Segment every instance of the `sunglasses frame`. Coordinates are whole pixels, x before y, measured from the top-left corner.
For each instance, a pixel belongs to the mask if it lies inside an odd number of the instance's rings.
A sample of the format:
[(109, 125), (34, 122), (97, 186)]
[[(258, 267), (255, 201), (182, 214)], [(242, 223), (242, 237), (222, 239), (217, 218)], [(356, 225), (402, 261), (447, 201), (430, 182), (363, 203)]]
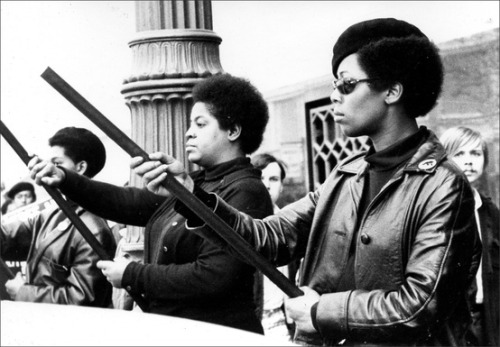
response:
[(332, 81), (333, 90), (337, 90), (338, 89), (340, 94), (345, 95), (347, 95), (351, 93), (355, 90), (357, 84), (362, 82), (366, 82), (368, 83), (373, 81), (380, 80), (379, 78), (356, 79), (352, 78), (341, 78), (336, 80)]

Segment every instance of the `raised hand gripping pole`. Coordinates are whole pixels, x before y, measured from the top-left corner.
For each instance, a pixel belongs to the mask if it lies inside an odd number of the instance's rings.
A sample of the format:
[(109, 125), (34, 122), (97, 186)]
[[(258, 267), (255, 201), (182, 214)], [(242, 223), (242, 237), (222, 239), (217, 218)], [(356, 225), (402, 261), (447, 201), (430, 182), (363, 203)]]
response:
[[(240, 256), (262, 272), (286, 294), (290, 297), (295, 297), (303, 295), (302, 291), (265, 259), (262, 255), (258, 253), (238, 234), (234, 230), (193, 194), (177, 181), (173, 176), (168, 175), (162, 185), (168, 190), (190, 210), (197, 215), (233, 248)], [(147, 153), (111, 122), (82, 96), (49, 67), (42, 73), (41, 77), (45, 80), (108, 136), (132, 157), (140, 156), (146, 161), (150, 160)]]
[[(68, 202), (64, 199), (59, 191), (49, 186), (42, 184), (43, 187), (61, 209), (68, 218), (74, 225), (80, 233), (84, 239), (88, 242), (91, 247), (102, 260), (112, 260), (112, 258), (105, 250), (86, 225), (75, 212)], [(27, 165), (32, 157), (27, 152), (17, 139), (4, 124), (0, 119), (0, 129), (1, 135), (14, 150), (23, 162)], [(146, 305), (142, 297), (138, 297), (129, 293), (143, 311), (146, 311)]]

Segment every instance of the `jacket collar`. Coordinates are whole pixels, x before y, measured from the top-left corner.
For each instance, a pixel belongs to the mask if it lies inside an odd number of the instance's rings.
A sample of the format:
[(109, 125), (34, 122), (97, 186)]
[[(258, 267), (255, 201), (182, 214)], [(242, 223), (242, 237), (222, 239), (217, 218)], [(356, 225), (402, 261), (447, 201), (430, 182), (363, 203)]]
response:
[[(73, 224), (61, 209), (57, 206), (50, 214), (47, 219), (44, 232), (43, 234), (39, 234), (36, 243), (36, 251), (34, 250), (34, 254), (30, 253), (27, 258), (29, 259), (34, 255), (34, 259), (30, 261), (32, 273), (36, 270), (38, 264), (48, 247), (55, 242), (71, 228), (73, 227)], [(86, 211), (71, 200), (68, 200), (70, 206), (74, 209), (77, 216), (81, 216)]]
[[(446, 152), (436, 135), (428, 129), (429, 135), (426, 141), (419, 147), (417, 151), (407, 163), (403, 169), (406, 172), (425, 173), (430, 174), (434, 173), (438, 166), (446, 157)], [(367, 152), (364, 151), (348, 159), (339, 166), (339, 172), (358, 175), (359, 178), (364, 175), (369, 168), (369, 164), (364, 159)]]
[(222, 186), (226, 186), (237, 180), (247, 176), (252, 177), (256, 177), (260, 179), (261, 175), (260, 170), (254, 168), (249, 157), (241, 157), (220, 164), (209, 169), (193, 172), (191, 175), (195, 183), (199, 184), (204, 181), (211, 181), (213, 182), (220, 181)]

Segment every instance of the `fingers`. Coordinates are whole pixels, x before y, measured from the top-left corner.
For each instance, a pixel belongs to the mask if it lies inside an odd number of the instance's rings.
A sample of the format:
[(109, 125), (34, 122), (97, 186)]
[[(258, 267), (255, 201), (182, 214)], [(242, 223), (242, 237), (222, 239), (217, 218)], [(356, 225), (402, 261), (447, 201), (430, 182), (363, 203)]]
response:
[(38, 163), (42, 161), (39, 157), (35, 155), (28, 163), (28, 169), (31, 170), (32, 170), (33, 167)]
[(168, 165), (176, 161), (177, 161), (174, 157), (162, 152), (155, 152), (148, 155), (151, 160), (156, 160)]
[(167, 173), (163, 172), (151, 180), (145, 180), (147, 189), (152, 192), (158, 192), (161, 186), (162, 186), (162, 182), (166, 179), (167, 175)]
[(167, 171), (168, 165), (162, 164), (158, 162), (154, 162), (159, 164), (159, 166), (153, 168), (149, 171), (143, 174), (143, 179), (146, 184), (148, 184), (153, 181), (157, 180), (158, 176), (162, 175), (163, 174)]
[(110, 267), (113, 262), (111, 261), (99, 260), (96, 264), (97, 268), (101, 269), (102, 270), (106, 270)]
[(131, 159), (130, 166), (131, 169), (135, 169), (137, 166), (141, 165), (144, 161), (143, 157), (137, 156), (139, 157), (134, 157)]
[(62, 180), (64, 176), (62, 170), (57, 168), (55, 165), (48, 161), (44, 160), (34, 160), (35, 158), (30, 161), (31, 166), (30, 177), (34, 180), (36, 184), (40, 185), (42, 184), (46, 184), (50, 186), (57, 186)]

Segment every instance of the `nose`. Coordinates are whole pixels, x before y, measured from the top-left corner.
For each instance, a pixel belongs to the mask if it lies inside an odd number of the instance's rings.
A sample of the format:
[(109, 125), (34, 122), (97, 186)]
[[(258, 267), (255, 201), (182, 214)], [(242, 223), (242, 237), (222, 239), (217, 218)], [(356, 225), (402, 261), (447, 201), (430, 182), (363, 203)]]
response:
[(185, 135), (186, 139), (189, 139), (194, 137), (194, 136), (193, 132), (192, 127), (189, 127), (186, 132)]
[(334, 89), (331, 94), (330, 97), (331, 102), (335, 104), (341, 101), (341, 95), (338, 91), (337, 89)]
[(465, 154), (463, 159), (464, 161), (464, 165), (467, 165), (472, 166), (472, 156), (469, 154)]
[(265, 178), (262, 178), (262, 181), (264, 185), (268, 190), (270, 189), (269, 180)]

